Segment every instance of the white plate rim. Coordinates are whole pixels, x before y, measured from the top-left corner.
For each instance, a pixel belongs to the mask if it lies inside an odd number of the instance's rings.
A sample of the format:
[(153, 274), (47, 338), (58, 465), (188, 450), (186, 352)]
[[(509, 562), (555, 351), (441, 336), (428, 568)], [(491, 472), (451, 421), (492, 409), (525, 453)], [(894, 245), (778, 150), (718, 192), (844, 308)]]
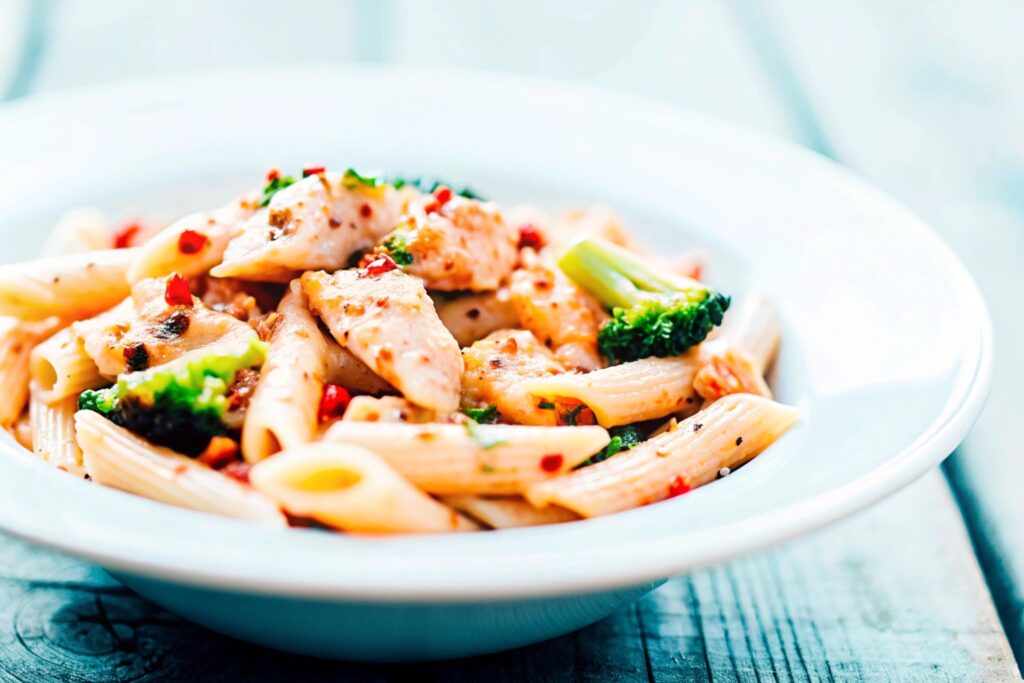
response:
[[(485, 79), (489, 87), (515, 88), (532, 98), (578, 99), (633, 116), (640, 109), (648, 116), (675, 117), (751, 148), (767, 157), (810, 168), (839, 182), (845, 190), (902, 215), (901, 229), (909, 231), (944, 262), (947, 274), (963, 294), (974, 320), (964, 322), (977, 331), (978, 340), (942, 413), (911, 445), (892, 455), (886, 464), (841, 486), (793, 504), (717, 529), (719, 539), (704, 538), (700, 551), (681, 552), (672, 546), (672, 536), (630, 547), (630, 562), (615, 562), (614, 553), (595, 551), (593, 557), (602, 570), (585, 575), (555, 573), (463, 582), (450, 577), (433, 585), (403, 586), (390, 579), (375, 581), (373, 577), (277, 576), (267, 567), (242, 574), (212, 566), (181, 566), (171, 550), (158, 557), (133, 558), (130, 547), (115, 540), (101, 548), (80, 539), (59, 536), (56, 530), (23, 525), (24, 515), (0, 505), (0, 527), (18, 537), (97, 562), (106, 568), (178, 582), (233, 590), (351, 600), (414, 601), (509, 599), (594, 592), (636, 585), (705, 566), (784, 541), (839, 520), (891, 494), (925, 474), (957, 446), (981, 412), (992, 382), (992, 331), (987, 309), (974, 281), (949, 247), (912, 213), (842, 167), (806, 149), (675, 105), (585, 86), (558, 83), (535, 77), (490, 74), (458, 69), (421, 69), (374, 66), (309, 66), (266, 69), (230, 69), (202, 75), (179, 75), (78, 88), (23, 100), (0, 108), (0, 123), (42, 110), (130, 100), (142, 107), (149, 101), (166, 102), (206, 88), (213, 92), (224, 79), (258, 76), (265, 79), (287, 78), (288, 73), (340, 78), (351, 75), (400, 80), (440, 78)], [(54, 480), (66, 477), (32, 461), (28, 468)], [(188, 511), (168, 510), (168, 514), (194, 515)]]

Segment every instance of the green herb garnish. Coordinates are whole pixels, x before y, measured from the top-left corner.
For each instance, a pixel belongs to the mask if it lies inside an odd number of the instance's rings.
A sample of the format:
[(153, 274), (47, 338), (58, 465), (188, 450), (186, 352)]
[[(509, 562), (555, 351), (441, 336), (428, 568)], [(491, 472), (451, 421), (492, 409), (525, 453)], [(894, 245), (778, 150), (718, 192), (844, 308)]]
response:
[(487, 434), (489, 428), (481, 425), (471, 418), (465, 424), (465, 428), (467, 433), (472, 440), (484, 450), (489, 450), (508, 443), (506, 439), (492, 435)]
[(482, 408), (467, 408), (461, 411), (474, 421), (480, 424), (487, 424), (497, 422), (500, 416), (495, 405), (491, 404)]
[(586, 408), (585, 404), (581, 404), (566, 412), (562, 417), (563, 423), (568, 426), (577, 426), (578, 417), (582, 410)]
[(556, 406), (554, 403), (547, 401), (541, 401), (538, 405), (539, 408), (545, 410), (554, 410)]
[(400, 266), (407, 266), (412, 264), (414, 260), (413, 255), (408, 250), (410, 236), (407, 230), (400, 228), (393, 231), (383, 242), (383, 246), (389, 253), (392, 259)]
[(618, 427), (612, 427), (609, 431), (612, 437), (608, 445), (590, 458), (577, 466), (577, 469), (601, 462), (623, 451), (632, 449), (644, 440), (644, 435), (636, 425), (625, 425)]
[(388, 183), (383, 177), (368, 175), (362, 175), (353, 168), (348, 168), (343, 175), (342, 182), (343, 186), (349, 189), (354, 189), (358, 187), (375, 188), (380, 187)]
[(262, 197), (259, 206), (264, 207), (268, 206), (274, 195), (281, 190), (295, 183), (296, 179), (291, 176), (278, 176), (269, 180), (263, 189)]

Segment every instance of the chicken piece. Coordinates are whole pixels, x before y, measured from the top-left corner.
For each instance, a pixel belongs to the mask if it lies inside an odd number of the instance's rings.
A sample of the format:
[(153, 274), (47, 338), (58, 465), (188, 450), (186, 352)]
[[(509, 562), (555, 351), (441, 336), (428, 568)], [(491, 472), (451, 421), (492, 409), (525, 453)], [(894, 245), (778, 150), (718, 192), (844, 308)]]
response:
[(518, 316), (512, 303), (508, 289), (503, 287), (494, 292), (472, 294), (451, 299), (434, 300), (439, 317), (461, 346), (465, 347), (495, 331), (518, 326)]
[(496, 205), (452, 195), (450, 190), (443, 189), (410, 203), (409, 214), (384, 240), (377, 251), (387, 253), (409, 273), (423, 279), (428, 289), (442, 291), (468, 290), (473, 291), (496, 290), (516, 265), (518, 253), (518, 232), (506, 223)]
[(261, 283), (246, 282), (232, 278), (217, 278), (205, 275), (190, 280), (190, 285), (194, 294), (199, 297), (205, 306), (215, 311), (224, 312), (244, 322), (254, 323), (266, 312), (276, 309), (281, 297), (280, 287), (276, 285), (265, 285)]
[(319, 269), (334, 270), (346, 266), (357, 251), (370, 247), (398, 223), (410, 194), (396, 191), (392, 186), (367, 184), (348, 172), (315, 174), (277, 192), (266, 207), (245, 222), (242, 232), (228, 244), (222, 262), (210, 271), (215, 276), (261, 281), (287, 282), (302, 271)]
[(441, 322), (420, 280), (397, 270), (381, 272), (369, 268), (338, 271), (332, 275), (321, 271), (304, 273), (302, 277), (303, 288), (308, 298), (311, 311), (322, 319), (336, 340), (412, 402), (443, 414), (457, 409), (463, 362), (458, 344)]
[(131, 300), (121, 304), (105, 314), (73, 325), (74, 332), (82, 341), (87, 354), (93, 359), (102, 374), (112, 376), (164, 364), (188, 353), (215, 343), (246, 342), (257, 337), (257, 333), (247, 324), (226, 313), (210, 310), (193, 296), (193, 307), (169, 305), (164, 298), (166, 284), (164, 279), (151, 278), (140, 281), (133, 286)]
[(467, 407), (481, 407), (493, 404), (504, 418), (519, 424), (542, 426), (556, 426), (559, 422), (555, 406), (521, 388), (522, 383), (528, 379), (565, 373), (565, 368), (558, 362), (550, 350), (541, 344), (531, 332), (524, 330), (503, 330), (491, 334), (462, 351), (466, 368), (463, 378), (463, 405)]
[(512, 273), (510, 288), (511, 298), (522, 327), (531, 331), (544, 345), (554, 350), (556, 358), (567, 368), (586, 372), (606, 366), (598, 350), (597, 339), (600, 323), (604, 315), (600, 304), (555, 267), (549, 267), (538, 260), (530, 266), (518, 269)]

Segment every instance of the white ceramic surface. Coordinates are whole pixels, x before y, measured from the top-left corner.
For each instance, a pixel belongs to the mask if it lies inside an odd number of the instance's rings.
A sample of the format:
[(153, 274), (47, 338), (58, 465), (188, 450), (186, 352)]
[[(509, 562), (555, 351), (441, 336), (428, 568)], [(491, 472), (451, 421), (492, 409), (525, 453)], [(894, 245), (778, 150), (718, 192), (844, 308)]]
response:
[(838, 167), (803, 150), (669, 106), (563, 85), (474, 73), (313, 67), (307, 69), (239, 71), (70, 92), (0, 108), (0, 229), (7, 261), (31, 256), (61, 210), (84, 203), (145, 209), (166, 216), (216, 203), (260, 179), (266, 167), (296, 168), (309, 162), (437, 175), (473, 186), (503, 203), (533, 198), (549, 205), (601, 201), (618, 208), (649, 242), (665, 254), (699, 244), (712, 253), (712, 279), (727, 292), (762, 289), (778, 303), (784, 318), (784, 343), (773, 381), (779, 398), (803, 409), (800, 425), (759, 458), (729, 477), (680, 498), (614, 516), (553, 527), (477, 534), (369, 539), (294, 530), (274, 531), (160, 505), (51, 472), (5, 438), (0, 466), (0, 528), (95, 561), (153, 599), (213, 628), (284, 649), (358, 659), (426, 658), (484, 652), (528, 642), (584, 625), (643, 593), (656, 580), (759, 548), (833, 521), (890, 494), (934, 466), (955, 447), (979, 412), (990, 383), (991, 340), (985, 307), (971, 279), (950, 251), (914, 216)]

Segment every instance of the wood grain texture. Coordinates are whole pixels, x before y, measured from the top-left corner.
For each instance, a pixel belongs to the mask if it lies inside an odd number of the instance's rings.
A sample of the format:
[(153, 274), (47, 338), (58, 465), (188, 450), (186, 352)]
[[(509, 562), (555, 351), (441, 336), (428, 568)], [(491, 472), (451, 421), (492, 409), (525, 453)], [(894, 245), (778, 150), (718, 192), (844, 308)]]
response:
[[(272, 653), (222, 637), (181, 621), (125, 590), (95, 567), (0, 538), (0, 681), (183, 680), (293, 680), (638, 681), (1017, 680), (1016, 669), (947, 486), (934, 473), (889, 502), (832, 529), (783, 547), (672, 581), (639, 603), (587, 629), (549, 642), (494, 656), (428, 665), (383, 667), (341, 664)], [(942, 138), (961, 120), (949, 113), (940, 125), (915, 126), (929, 109), (902, 100), (903, 82), (887, 82), (881, 94), (873, 82), (901, 72), (929, 81), (935, 69), (915, 72), (909, 50), (938, 38), (959, 45), (958, 31), (906, 11), (846, 2), (833, 11), (796, 0), (770, 6), (782, 29), (752, 38), (750, 27), (765, 17), (738, 17), (714, 0), (652, 1), (634, 13), (608, 2), (522, 3), (522, 13), (544, 18), (517, 24), (510, 10), (467, 0), (317, 3), (311, 31), (281, 32), (287, 18), (282, 5), (221, 2), (211, 16), (204, 5), (133, 7), (111, 0), (60, 1), (37, 83), (44, 90), (134, 75), (229, 64), (340, 59), (474, 65), (569, 78), (687, 104), (838, 155), (890, 187), (915, 186), (924, 166), (930, 183), (918, 190), (924, 202), (946, 183), (975, 183), (986, 176), (983, 156), (996, 154), (1000, 135), (994, 131), (974, 160), (979, 173), (967, 177), (958, 170), (971, 146), (961, 143), (953, 156)], [(985, 188), (998, 194), (979, 215), (976, 203), (941, 197), (932, 208), (965, 225), (999, 225), (993, 238), (1011, 239), (1006, 203), (1020, 177), (1009, 154)], [(956, 91), (938, 79), (929, 106), (971, 110), (976, 122), (990, 115), (994, 100), (958, 106)], [(960, 85), (968, 84), (982, 71), (963, 68)], [(928, 58), (943, 61), (948, 47), (940, 42)], [(1013, 519), (1002, 502), (989, 516)], [(354, 21), (370, 24), (353, 38)], [(901, 163), (897, 150), (919, 155)], [(970, 55), (973, 46), (959, 46), (957, 56)], [(875, 53), (882, 41), (888, 46), (884, 59)]]
[[(913, 208), (934, 226), (968, 266), (985, 296), (992, 318), (997, 351), (992, 396), (978, 423), (946, 467), (968, 521), (1006, 630), (1019, 660), (1024, 658), (1024, 527), (1020, 496), (1024, 465), (1018, 449), (1024, 440), (1024, 420), (1020, 420), (1019, 388), (1024, 381), (1024, 320), (1019, 307), (1024, 295), (1024, 116), (1024, 46), (1019, 35), (1024, 22), (1024, 4), (1010, 0), (989, 1), (983, 9), (953, 2), (930, 3), (929, 10), (881, 0), (853, 3), (812, 3), (784, 0), (766, 18), (768, 30), (785, 37), (786, 48), (840, 157)], [(833, 49), (839, 39), (844, 49)]]

